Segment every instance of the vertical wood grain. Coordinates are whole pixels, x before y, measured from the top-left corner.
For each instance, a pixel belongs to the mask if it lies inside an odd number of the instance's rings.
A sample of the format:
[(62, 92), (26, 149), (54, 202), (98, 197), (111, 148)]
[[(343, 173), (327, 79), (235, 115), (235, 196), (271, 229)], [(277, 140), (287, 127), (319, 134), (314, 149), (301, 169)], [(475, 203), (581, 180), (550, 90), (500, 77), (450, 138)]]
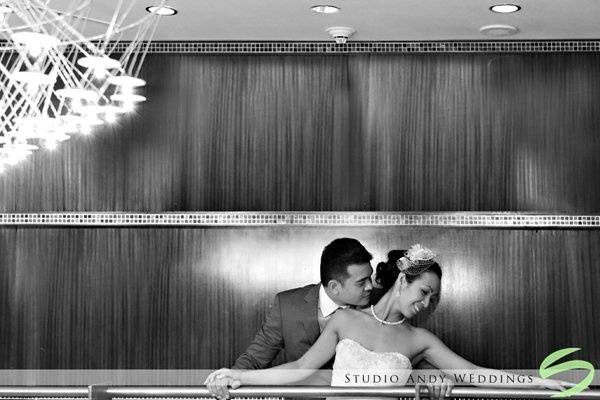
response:
[(171, 211), (232, 210), (514, 211), (599, 212), (600, 136), (600, 78), (596, 72), (600, 56), (595, 53), (557, 54), (484, 54), (259, 56), (149, 55), (142, 74), (149, 84), (144, 92), (150, 100), (139, 106), (135, 114), (88, 137), (76, 137), (55, 152), (38, 152), (29, 160), (0, 175), (0, 211)]
[(578, 357), (597, 365), (600, 360), (598, 304), (600, 230), (546, 230), (460, 229), (421, 227), (367, 227), (353, 228), (267, 227), (263, 228), (0, 228), (0, 368), (27, 369), (196, 369), (229, 366), (255, 335), (275, 292), (318, 281), (321, 249), (334, 238), (347, 236), (359, 239), (374, 255), (374, 263), (384, 260), (390, 249), (405, 248), (418, 241), (437, 252), (444, 273), (440, 306), (425, 325), (460, 354), (482, 366), (535, 369), (547, 354), (562, 347), (582, 347)]

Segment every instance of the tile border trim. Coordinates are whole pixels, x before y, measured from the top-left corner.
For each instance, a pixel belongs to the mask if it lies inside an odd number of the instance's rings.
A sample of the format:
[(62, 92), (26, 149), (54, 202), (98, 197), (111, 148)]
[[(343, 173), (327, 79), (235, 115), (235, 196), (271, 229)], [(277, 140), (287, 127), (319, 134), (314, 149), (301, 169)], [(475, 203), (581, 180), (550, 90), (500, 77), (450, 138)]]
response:
[[(152, 41), (148, 47), (148, 52), (154, 54), (167, 53), (184, 54), (188, 53), (197, 54), (359, 54), (363, 53), (380, 54), (425, 53), (544, 53), (567, 52), (600, 52), (600, 40), (533, 40), (475, 41), (353, 41), (340, 45), (331, 41)], [(128, 42), (120, 42), (115, 47), (115, 52), (122, 52), (128, 47)]]
[(0, 213), (0, 226), (92, 226), (96, 227), (115, 226), (161, 226), (184, 227), (239, 226), (415, 226), (507, 228), (566, 228), (570, 229), (587, 228), (600, 229), (600, 215), (535, 214), (527, 213), (493, 212), (486, 213), (476, 212), (303, 212), (180, 212), (158, 213), (98, 212), (58, 212), (54, 213)]

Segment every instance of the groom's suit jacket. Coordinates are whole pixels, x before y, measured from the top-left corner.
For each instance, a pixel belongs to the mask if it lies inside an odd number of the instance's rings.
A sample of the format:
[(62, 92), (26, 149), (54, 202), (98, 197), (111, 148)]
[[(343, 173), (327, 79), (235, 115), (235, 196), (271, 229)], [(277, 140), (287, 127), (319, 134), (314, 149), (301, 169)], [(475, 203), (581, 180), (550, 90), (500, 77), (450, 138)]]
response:
[[(265, 321), (252, 342), (246, 350), (236, 361), (233, 368), (242, 369), (260, 369), (267, 368), (272, 362), (280, 351), (283, 350), (284, 362), (290, 362), (299, 359), (312, 345), (317, 339), (320, 334), (318, 319), (318, 302), (319, 284), (313, 284), (298, 288), (278, 293), (266, 317)], [(322, 368), (331, 368), (331, 360), (330, 362)]]

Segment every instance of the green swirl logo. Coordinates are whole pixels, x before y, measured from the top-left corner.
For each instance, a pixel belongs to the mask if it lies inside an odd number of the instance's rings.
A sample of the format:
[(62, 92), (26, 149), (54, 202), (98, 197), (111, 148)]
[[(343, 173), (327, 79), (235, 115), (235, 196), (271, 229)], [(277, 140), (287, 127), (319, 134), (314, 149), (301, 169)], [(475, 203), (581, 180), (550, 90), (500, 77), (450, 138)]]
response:
[(574, 360), (568, 361), (552, 366), (551, 365), (566, 356), (580, 350), (580, 348), (565, 348), (554, 352), (546, 357), (542, 362), (539, 368), (540, 377), (546, 379), (556, 374), (572, 370), (580, 369), (589, 371), (586, 377), (580, 382), (574, 386), (559, 393), (552, 395), (553, 398), (566, 398), (581, 392), (588, 387), (593, 380), (595, 374), (595, 370), (592, 364), (589, 362), (581, 360)]

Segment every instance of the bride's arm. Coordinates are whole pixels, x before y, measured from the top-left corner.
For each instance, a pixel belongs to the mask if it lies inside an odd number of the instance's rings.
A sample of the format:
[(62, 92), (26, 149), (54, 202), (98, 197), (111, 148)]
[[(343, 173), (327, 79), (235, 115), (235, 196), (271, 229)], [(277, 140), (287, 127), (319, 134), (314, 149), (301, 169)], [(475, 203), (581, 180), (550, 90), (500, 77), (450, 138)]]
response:
[(442, 341), (430, 332), (421, 328), (417, 328), (419, 337), (425, 347), (423, 354), (426, 360), (452, 377), (456, 383), (466, 383), (478, 386), (498, 386), (498, 383), (489, 383), (486, 378), (484, 382), (480, 382), (477, 375), (495, 376), (501, 382), (503, 387), (530, 387), (535, 386), (558, 390), (564, 390), (563, 385), (557, 381), (531, 376), (515, 374), (499, 370), (491, 369), (478, 366), (460, 356), (447, 347)]
[(281, 385), (300, 381), (309, 377), (334, 356), (338, 338), (339, 327), (348, 321), (344, 311), (340, 310), (334, 314), (317, 340), (305, 354), (298, 360), (267, 369), (259, 370), (236, 370), (222, 369), (214, 372), (209, 376), (205, 382), (210, 390), (215, 380), (224, 379), (230, 381), (232, 387), (242, 385)]
[(305, 354), (298, 360), (271, 368), (263, 370), (251, 370), (241, 371), (239, 379), (241, 384), (256, 385), (279, 385), (291, 383), (303, 380), (309, 377), (334, 356), (336, 345), (338, 341), (338, 330), (339, 318), (335, 317), (340, 313), (336, 313), (327, 324), (325, 328), (317, 340)]

